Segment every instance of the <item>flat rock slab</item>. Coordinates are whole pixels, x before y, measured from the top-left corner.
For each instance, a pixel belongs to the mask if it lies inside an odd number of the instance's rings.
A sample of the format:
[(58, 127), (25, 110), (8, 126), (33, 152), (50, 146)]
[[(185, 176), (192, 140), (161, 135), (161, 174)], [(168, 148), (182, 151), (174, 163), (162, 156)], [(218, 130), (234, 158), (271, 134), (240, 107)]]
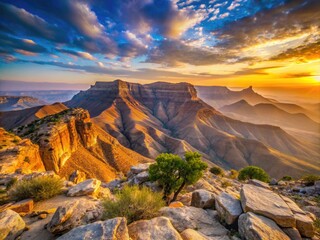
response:
[(215, 204), (216, 209), (220, 218), (229, 225), (231, 225), (236, 222), (238, 218), (243, 212), (240, 200), (237, 199), (231, 195), (227, 193), (224, 192), (222, 193), (216, 197)]
[(128, 226), (129, 234), (130, 238), (133, 240), (155, 240), (153, 239), (162, 240), (168, 240), (166, 239), (175, 240), (182, 240), (181, 236), (173, 226), (168, 218), (164, 217), (158, 217), (150, 220), (143, 220), (137, 221), (133, 223)]
[(253, 212), (267, 217), (275, 221), (279, 226), (284, 227), (296, 227), (296, 221), (293, 213), (289, 207), (283, 199), (277, 194), (267, 189), (259, 187), (249, 184), (245, 184), (240, 191), (242, 208), (243, 208), (244, 212)]
[(18, 213), (29, 213), (33, 210), (34, 206), (34, 201), (31, 199), (27, 199), (20, 201), (13, 204), (8, 207), (8, 209), (10, 209)]
[(250, 184), (260, 187), (268, 189), (271, 189), (269, 185), (269, 184), (266, 183), (256, 179), (251, 179), (247, 182)]
[(89, 179), (79, 183), (73, 187), (70, 188), (67, 193), (67, 196), (71, 197), (78, 196), (91, 195), (95, 193), (99, 188), (101, 184), (101, 181), (96, 179)]
[(278, 226), (274, 221), (268, 218), (250, 212), (248, 213), (242, 214), (239, 218), (238, 225), (239, 223), (239, 232), (242, 238), (248, 240), (290, 240), (290, 239)]
[(206, 236), (211, 238), (216, 237), (223, 237), (227, 235), (229, 231), (223, 226), (219, 223), (218, 218), (217, 212), (212, 210), (205, 210), (200, 208), (190, 207), (185, 206), (180, 208), (173, 208), (165, 207), (160, 210), (161, 215), (169, 218), (173, 225), (178, 231), (178, 232), (182, 232), (187, 229), (197, 229), (198, 232)]
[(206, 240), (210, 239), (208, 238), (195, 230), (191, 229), (188, 229), (184, 230), (181, 234), (182, 239), (185, 240)]
[(59, 240), (129, 240), (128, 230), (125, 218), (118, 217), (104, 221), (100, 221), (90, 224), (81, 226), (73, 229), (69, 232), (56, 239)]

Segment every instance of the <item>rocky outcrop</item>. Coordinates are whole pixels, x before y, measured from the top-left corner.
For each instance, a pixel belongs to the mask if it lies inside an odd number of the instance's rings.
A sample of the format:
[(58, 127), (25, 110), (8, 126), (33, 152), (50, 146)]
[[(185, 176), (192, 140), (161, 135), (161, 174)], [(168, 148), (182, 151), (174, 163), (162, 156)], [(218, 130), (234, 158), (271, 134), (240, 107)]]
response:
[(143, 220), (137, 221), (133, 223), (128, 226), (129, 231), (129, 235), (132, 240), (155, 240), (153, 239), (162, 240), (168, 240), (166, 239), (175, 240), (182, 240), (181, 236), (179, 234), (172, 225), (169, 219), (165, 217), (159, 217), (149, 220)]
[(5, 174), (14, 173), (15, 171), (19, 171), (25, 173), (30, 173), (34, 171), (45, 171), (40, 155), (39, 148), (36, 144), (34, 144), (28, 139), (23, 139), (11, 133), (9, 133), (2, 128), (0, 128), (0, 173)]
[(77, 170), (75, 171), (70, 175), (69, 180), (74, 183), (77, 184), (85, 180), (86, 180), (86, 174), (84, 172)]
[(197, 229), (198, 232), (208, 237), (222, 237), (228, 235), (228, 230), (219, 223), (218, 218), (216, 211), (210, 210), (205, 210), (200, 208), (190, 207), (185, 206), (180, 208), (173, 208), (165, 207), (160, 210), (161, 215), (165, 216), (165, 217), (169, 218), (173, 225), (179, 232), (183, 232), (185, 230), (190, 228), (193, 229)]
[(284, 227), (296, 227), (296, 221), (293, 214), (291, 210), (283, 199), (277, 194), (270, 190), (249, 184), (245, 184), (241, 190), (240, 195), (241, 193), (241, 202), (244, 212), (251, 212), (262, 215), (271, 219), (275, 221), (279, 226)]
[(224, 192), (217, 196), (215, 202), (215, 206), (219, 216), (222, 220), (223, 221), (229, 225), (233, 224), (237, 221), (238, 217), (242, 214), (243, 210), (242, 209), (240, 200), (237, 199), (231, 195), (227, 193)]
[(243, 239), (252, 240), (262, 240), (266, 239), (279, 240), (290, 240), (290, 239), (277, 225), (274, 221), (265, 217), (249, 212), (249, 213), (242, 214), (239, 218), (239, 232), (241, 236)]
[(72, 229), (71, 231), (58, 238), (58, 240), (87, 240), (91, 239), (98, 240), (129, 240), (128, 231), (125, 218), (117, 217), (119, 218), (115, 218), (108, 220), (104, 221), (100, 221), (90, 224)]
[(208, 191), (203, 189), (198, 189), (200, 190), (194, 190), (196, 191), (192, 192), (191, 206), (197, 207), (200, 208), (210, 208), (214, 207), (215, 203), (215, 199), (214, 194)]
[(256, 179), (249, 179), (248, 183), (259, 187), (265, 188), (270, 190), (271, 189), (269, 185), (267, 183), (260, 181)]
[(76, 227), (90, 223), (101, 219), (102, 213), (102, 209), (99, 202), (92, 201), (83, 199), (66, 204), (65, 206), (60, 206), (55, 212), (50, 222), (48, 223), (47, 228), (51, 233), (56, 234), (60, 234), (68, 231)]
[(208, 240), (208, 238), (196, 231), (192, 229), (187, 229), (185, 230), (181, 233), (181, 235), (182, 239), (185, 240)]
[(13, 240), (20, 236), (21, 234), (24, 230), (26, 225), (22, 218), (19, 215), (19, 214), (11, 210), (6, 210), (0, 213), (0, 239)]
[(98, 191), (99, 188), (101, 184), (101, 181), (96, 179), (90, 179), (83, 181), (72, 187), (68, 190), (67, 195), (67, 196), (71, 197), (78, 196), (91, 195)]
[(24, 109), (42, 105), (46, 104), (45, 102), (36, 98), (29, 96), (0, 96), (0, 111), (12, 111)]
[(26, 199), (21, 201), (20, 201), (13, 204), (8, 207), (8, 209), (10, 209), (18, 213), (26, 214), (31, 212), (33, 210), (34, 206), (34, 201), (31, 199)]

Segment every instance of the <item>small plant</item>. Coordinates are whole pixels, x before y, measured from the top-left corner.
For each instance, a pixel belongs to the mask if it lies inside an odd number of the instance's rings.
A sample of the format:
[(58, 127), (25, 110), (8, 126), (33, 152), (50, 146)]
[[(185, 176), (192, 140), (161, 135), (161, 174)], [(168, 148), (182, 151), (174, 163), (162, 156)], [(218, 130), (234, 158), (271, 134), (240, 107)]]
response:
[(224, 188), (231, 187), (232, 185), (232, 183), (228, 181), (222, 181), (221, 186)]
[(310, 174), (305, 176), (302, 179), (304, 182), (306, 186), (311, 186), (315, 184), (315, 180), (316, 181), (320, 180), (320, 176), (318, 175), (312, 175)]
[(103, 201), (104, 211), (104, 219), (110, 219), (116, 217), (126, 217), (128, 223), (143, 219), (148, 219), (152, 218), (156, 216), (159, 209), (165, 205), (164, 201), (162, 199), (162, 193), (153, 192), (146, 187), (142, 187), (140, 190), (138, 186), (126, 186), (116, 194), (116, 200), (106, 199)]
[(19, 139), (15, 138), (15, 139), (11, 141), (14, 143), (19, 143)]
[(318, 233), (320, 233), (320, 219), (318, 218), (316, 218), (316, 220), (314, 222), (315, 231)]
[(210, 167), (210, 172), (214, 174), (215, 175), (220, 176), (224, 176), (224, 172), (222, 168), (218, 167), (212, 167), (211, 169)]
[(247, 166), (239, 171), (238, 179), (245, 181), (243, 180), (256, 179), (264, 182), (268, 182), (270, 181), (270, 177), (269, 176), (262, 168), (255, 166)]
[(13, 178), (7, 183), (6, 188), (8, 190), (19, 180), (17, 178)]
[(38, 177), (28, 180), (23, 180), (18, 182), (13, 185), (9, 192), (9, 196), (14, 200), (21, 200), (29, 198), (33, 198), (35, 202), (36, 201), (40, 201), (43, 200), (48, 199), (57, 195), (61, 192), (61, 188), (63, 187), (63, 184), (61, 179), (57, 177), (43, 176), (39, 177)]
[(284, 176), (281, 178), (281, 180), (286, 181), (291, 181), (294, 179), (290, 176), (286, 176), (288, 175)]
[(232, 179), (237, 179), (239, 174), (237, 170), (233, 169), (232, 170), (231, 168), (229, 177)]

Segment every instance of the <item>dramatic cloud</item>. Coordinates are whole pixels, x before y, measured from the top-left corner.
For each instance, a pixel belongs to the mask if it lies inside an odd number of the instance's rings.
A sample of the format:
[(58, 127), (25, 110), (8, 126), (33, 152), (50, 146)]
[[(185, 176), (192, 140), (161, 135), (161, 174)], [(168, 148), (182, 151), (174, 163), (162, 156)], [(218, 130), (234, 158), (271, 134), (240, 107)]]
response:
[(79, 52), (71, 50), (65, 49), (56, 49), (58, 52), (67, 54), (75, 57), (79, 57), (90, 60), (95, 60), (95, 59), (90, 53), (84, 52)]

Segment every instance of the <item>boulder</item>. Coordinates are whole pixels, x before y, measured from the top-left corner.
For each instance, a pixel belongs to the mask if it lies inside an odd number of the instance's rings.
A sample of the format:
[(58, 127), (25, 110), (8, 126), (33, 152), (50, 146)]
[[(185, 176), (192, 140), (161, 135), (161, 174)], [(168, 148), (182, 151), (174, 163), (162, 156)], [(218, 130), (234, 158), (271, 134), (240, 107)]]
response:
[(217, 212), (212, 210), (205, 210), (200, 208), (184, 206), (180, 208), (173, 208), (165, 207), (159, 210), (161, 215), (169, 218), (175, 228), (180, 232), (181, 232), (189, 228), (193, 229), (197, 229), (198, 232), (208, 237), (223, 237), (228, 234), (228, 230), (223, 226), (219, 223), (218, 218)]
[(284, 228), (282, 229), (285, 234), (289, 236), (290, 239), (295, 240), (302, 240), (301, 236), (299, 232), (296, 228)]
[(130, 172), (133, 174), (138, 174), (142, 172), (147, 171), (149, 168), (150, 164), (146, 163), (142, 164), (139, 164), (135, 166), (133, 166), (130, 168)]
[(222, 192), (221, 194), (216, 197), (215, 204), (216, 209), (220, 218), (229, 225), (235, 223), (238, 218), (243, 212), (240, 200), (237, 199), (228, 193)]
[(149, 173), (145, 171), (146, 172), (142, 172), (138, 174), (133, 178), (132, 183), (136, 185), (139, 185), (143, 183), (148, 181), (149, 179)]
[(260, 187), (268, 189), (270, 189), (270, 186), (266, 183), (256, 179), (251, 179), (247, 182), (250, 184)]
[(280, 180), (277, 184), (280, 186), (286, 186), (288, 184), (284, 181)]
[(77, 184), (84, 181), (85, 179), (86, 181), (86, 174), (84, 172), (77, 170), (75, 171), (70, 175), (69, 180), (74, 183)]
[(293, 212), (295, 220), (296, 220), (296, 227), (302, 236), (307, 237), (313, 237), (314, 235), (314, 230), (313, 221), (297, 204), (289, 198), (284, 196), (281, 196), (283, 200), (284, 200), (291, 210)]
[(277, 185), (277, 180), (273, 178), (272, 178), (270, 182), (270, 185)]
[(303, 210), (307, 211), (313, 214), (318, 218), (320, 218), (320, 207), (314, 206), (306, 206), (302, 208), (304, 209)]
[(278, 240), (290, 240), (290, 239), (277, 225), (274, 221), (268, 218), (258, 215), (255, 214), (251, 212), (250, 212), (242, 214), (239, 218), (238, 222), (239, 228), (239, 232), (241, 236), (243, 239), (252, 240), (263, 240), (267, 239)]
[(185, 230), (181, 233), (181, 235), (182, 239), (185, 240), (207, 240), (209, 239), (200, 233), (192, 229), (187, 229)]
[(9, 206), (9, 210), (10, 209), (18, 213), (29, 213), (33, 210), (34, 206), (34, 203), (32, 199), (27, 199), (20, 201), (13, 204)]
[(200, 208), (210, 208), (214, 207), (215, 203), (215, 198), (214, 194), (208, 191), (203, 189), (199, 189), (192, 192), (191, 206), (197, 207)]
[(267, 217), (275, 221), (279, 226), (284, 227), (295, 227), (296, 221), (293, 214), (291, 210), (283, 199), (277, 194), (267, 189), (248, 184), (245, 184), (242, 188), (240, 192), (241, 198), (241, 204), (244, 212), (253, 212)]
[(98, 202), (93, 201), (84, 199), (81, 199), (74, 202), (69, 203), (64, 206), (60, 206), (56, 211), (53, 216), (50, 222), (48, 223), (47, 228), (51, 233), (56, 234), (60, 234), (70, 230), (81, 225), (87, 224), (101, 219), (102, 213), (102, 208)]
[(104, 221), (100, 221), (86, 225), (75, 228), (58, 238), (58, 240), (129, 240), (128, 230), (127, 228), (126, 219), (121, 217), (111, 219)]
[(73, 187), (70, 188), (67, 193), (67, 196), (71, 197), (78, 196), (91, 195), (95, 193), (99, 188), (101, 184), (101, 181), (96, 179), (89, 179), (80, 183), (79, 183)]
[(129, 231), (129, 235), (132, 240), (155, 240), (153, 239), (162, 240), (168, 240), (166, 239), (175, 240), (182, 240), (181, 236), (180, 235), (172, 225), (169, 219), (165, 217), (158, 217), (150, 220), (142, 220), (134, 222), (128, 226)]
[(94, 196), (101, 199), (110, 198), (112, 198), (113, 197), (111, 192), (109, 188), (99, 187), (99, 189), (95, 192)]
[(20, 236), (21, 234), (24, 230), (26, 226), (25, 222), (23, 220), (18, 213), (9, 209), (6, 210), (0, 213), (0, 239), (13, 240)]

